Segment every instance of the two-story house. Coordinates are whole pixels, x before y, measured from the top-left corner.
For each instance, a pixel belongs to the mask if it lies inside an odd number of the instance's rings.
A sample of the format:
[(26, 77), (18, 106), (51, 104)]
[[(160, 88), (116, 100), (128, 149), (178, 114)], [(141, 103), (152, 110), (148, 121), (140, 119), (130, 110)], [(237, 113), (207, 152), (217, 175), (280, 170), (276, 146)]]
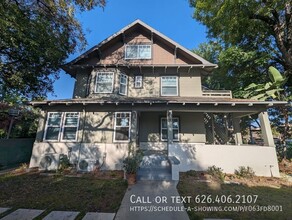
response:
[[(282, 105), (284, 102), (268, 102), (239, 99), (233, 99), (230, 91), (218, 91), (208, 90), (202, 86), (202, 77), (212, 74), (212, 70), (217, 66), (190, 51), (141, 21), (137, 20), (92, 48), (77, 58), (61, 67), (76, 80), (72, 99), (39, 101), (30, 103), (42, 109), (42, 116), (39, 121), (37, 134), (29, 167), (38, 167), (50, 169), (56, 168), (60, 154), (66, 154), (72, 163), (77, 164), (77, 169), (90, 171), (96, 162), (104, 169), (122, 169), (122, 161), (128, 153), (130, 147), (143, 150), (145, 156), (141, 165), (147, 168), (152, 163), (158, 166), (165, 164), (170, 166), (173, 179), (178, 179), (178, 172), (190, 170), (204, 170), (213, 165), (223, 168), (224, 172), (231, 173), (240, 166), (251, 166), (258, 175), (271, 176), (279, 176), (276, 153), (268, 117), (266, 109), (271, 106)], [(252, 114), (259, 114), (265, 146), (250, 146), (243, 143), (240, 131), (240, 118)]]

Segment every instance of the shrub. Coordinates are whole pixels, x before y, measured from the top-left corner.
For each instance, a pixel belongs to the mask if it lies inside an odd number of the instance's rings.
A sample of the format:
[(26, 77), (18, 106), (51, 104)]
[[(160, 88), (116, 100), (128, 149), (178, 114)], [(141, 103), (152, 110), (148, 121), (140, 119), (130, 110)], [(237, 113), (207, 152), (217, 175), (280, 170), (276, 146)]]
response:
[(255, 173), (251, 167), (247, 166), (248, 167), (240, 166), (238, 170), (234, 170), (236, 171), (234, 172), (236, 176), (244, 178), (251, 178), (255, 176)]
[(58, 169), (59, 172), (63, 172), (65, 170), (70, 167), (70, 162), (67, 155), (61, 154), (60, 157), (60, 161)]
[(186, 172), (186, 175), (189, 176), (197, 177), (198, 176), (196, 171), (194, 170), (190, 170)]
[(208, 167), (207, 172), (210, 175), (223, 182), (225, 178), (226, 174), (224, 172), (223, 174), (223, 169), (219, 167), (217, 167), (214, 165), (210, 167)]

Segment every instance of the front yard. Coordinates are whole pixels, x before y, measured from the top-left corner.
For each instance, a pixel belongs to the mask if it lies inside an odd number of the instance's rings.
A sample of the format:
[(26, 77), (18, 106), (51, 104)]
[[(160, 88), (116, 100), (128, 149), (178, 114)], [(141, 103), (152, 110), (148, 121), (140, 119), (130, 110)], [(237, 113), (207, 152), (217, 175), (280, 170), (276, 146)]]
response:
[(8, 174), (0, 176), (0, 207), (11, 207), (14, 209), (21, 208), (44, 209), (46, 214), (53, 210), (63, 211), (61, 210), (77, 211), (81, 212), (80, 215), (82, 215), (86, 212), (117, 212), (127, 188), (127, 183), (120, 176), (113, 172), (108, 175), (108, 177), (103, 179), (88, 175), (84, 177), (67, 177), (63, 175), (49, 176), (43, 176), (38, 173)]
[[(239, 179), (234, 178), (234, 176), (226, 177), (229, 181), (224, 183), (209, 176), (205, 173), (195, 172), (188, 172), (180, 174), (180, 181), (178, 185), (178, 190), (181, 196), (191, 196), (192, 198), (190, 203), (185, 203), (185, 207), (190, 207), (196, 209), (189, 209), (188, 212), (190, 219), (216, 218), (241, 219), (272, 219), (270, 220), (279, 219), (292, 219), (292, 183), (282, 179), (274, 178), (254, 177), (250, 179), (243, 178)], [(231, 207), (246, 206), (247, 211), (210, 211), (210, 209), (217, 210), (220, 206), (223, 210), (227, 205), (231, 210)], [(252, 211), (249, 209), (254, 209), (259, 210), (268, 209), (269, 205), (274, 211)], [(276, 209), (280, 209), (283, 211), (275, 211)]]

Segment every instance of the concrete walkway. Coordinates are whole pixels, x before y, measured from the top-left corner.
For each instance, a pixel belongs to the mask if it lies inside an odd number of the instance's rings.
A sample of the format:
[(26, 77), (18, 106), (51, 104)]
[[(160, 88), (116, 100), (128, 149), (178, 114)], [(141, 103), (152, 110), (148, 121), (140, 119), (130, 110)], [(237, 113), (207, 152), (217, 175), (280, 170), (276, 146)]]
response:
[(132, 186), (129, 186), (127, 191), (122, 201), (122, 203), (117, 213), (115, 220), (152, 220), (156, 219), (163, 220), (188, 220), (189, 218), (183, 204), (180, 199), (177, 189), (176, 190), (177, 181), (138, 181), (138, 183)]
[[(18, 209), (13, 212), (8, 214), (2, 218), (0, 219), (3, 220), (32, 220), (37, 217), (44, 212), (44, 210), (26, 209)], [(42, 219), (47, 220), (74, 220), (80, 212), (60, 211), (52, 211)], [(115, 215), (115, 213), (107, 213), (93, 212), (89, 212), (81, 219), (84, 220), (113, 220)], [(0, 208), (0, 214), (1, 214), (9, 210), (11, 208)]]

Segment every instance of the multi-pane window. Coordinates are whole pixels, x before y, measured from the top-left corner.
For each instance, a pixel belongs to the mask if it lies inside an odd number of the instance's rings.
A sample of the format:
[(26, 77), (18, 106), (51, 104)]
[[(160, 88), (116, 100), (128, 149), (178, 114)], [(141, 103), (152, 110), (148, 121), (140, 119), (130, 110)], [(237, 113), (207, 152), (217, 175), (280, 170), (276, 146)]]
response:
[(161, 78), (161, 95), (164, 96), (178, 96), (178, 80), (176, 76), (164, 76), (162, 77)]
[(143, 84), (143, 79), (142, 75), (137, 75), (136, 77), (135, 75), (134, 86), (136, 88), (142, 88)]
[(127, 95), (127, 88), (128, 80), (128, 76), (124, 74), (121, 74), (120, 77), (120, 81), (119, 94), (123, 95)]
[(125, 59), (151, 59), (151, 45), (126, 45), (125, 50)]
[(45, 140), (58, 140), (61, 129), (62, 113), (56, 112), (50, 112), (52, 113), (48, 113), (46, 128), (45, 133)]
[(77, 135), (79, 120), (79, 113), (77, 112), (68, 112), (64, 113), (58, 112), (49, 112), (48, 114), (45, 131), (44, 140), (52, 140), (56, 141), (63, 140), (69, 140), (74, 141), (77, 139)]
[(114, 141), (121, 142), (128, 142), (130, 139), (130, 135), (131, 117), (131, 113), (129, 112), (116, 112), (115, 114), (115, 118), (114, 137)]
[(76, 138), (78, 127), (79, 117), (79, 113), (73, 112), (71, 113), (65, 113), (63, 126), (62, 139), (63, 140), (76, 140)]
[(96, 78), (96, 83), (95, 92), (98, 93), (112, 93), (113, 89), (114, 73), (110, 72), (98, 72)]
[[(167, 118), (161, 118), (161, 140), (163, 141), (167, 141), (168, 139), (168, 133)], [(174, 142), (175, 141), (179, 141), (179, 118), (175, 117), (173, 117), (172, 120), (173, 137)]]

